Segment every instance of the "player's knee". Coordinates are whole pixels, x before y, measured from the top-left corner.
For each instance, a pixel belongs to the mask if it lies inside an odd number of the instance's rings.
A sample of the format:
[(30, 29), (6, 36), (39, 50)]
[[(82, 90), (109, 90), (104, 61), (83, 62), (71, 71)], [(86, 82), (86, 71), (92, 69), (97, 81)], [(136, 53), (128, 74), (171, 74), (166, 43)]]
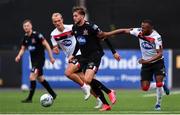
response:
[(69, 78), (71, 77), (72, 72), (67, 70), (66, 70), (64, 74)]
[(37, 80), (40, 82), (43, 82), (44, 81), (44, 77), (40, 76), (38, 78), (37, 76)]
[(90, 84), (92, 80), (93, 79), (85, 79), (85, 83), (88, 84)]
[(148, 91), (149, 90), (149, 86), (147, 85), (141, 87), (143, 91)]
[(156, 87), (162, 87), (163, 86), (163, 82), (156, 82)]

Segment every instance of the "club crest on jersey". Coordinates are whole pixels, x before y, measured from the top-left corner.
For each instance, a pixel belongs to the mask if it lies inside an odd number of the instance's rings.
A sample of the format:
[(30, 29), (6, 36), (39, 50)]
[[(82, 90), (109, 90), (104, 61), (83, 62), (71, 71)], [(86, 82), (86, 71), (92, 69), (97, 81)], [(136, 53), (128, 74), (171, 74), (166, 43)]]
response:
[(63, 40), (61, 43), (62, 45), (67, 46), (71, 46), (72, 42), (71, 40)]
[(153, 49), (154, 47), (154, 45), (148, 42), (142, 42), (141, 45), (144, 49)]
[(31, 40), (33, 44), (36, 43), (35, 38), (31, 38), (33, 39)]
[(86, 44), (86, 40), (84, 36), (79, 36), (78, 35), (77, 40), (79, 43), (79, 45), (83, 45)]
[(83, 33), (83, 35), (88, 35), (88, 30), (85, 29)]

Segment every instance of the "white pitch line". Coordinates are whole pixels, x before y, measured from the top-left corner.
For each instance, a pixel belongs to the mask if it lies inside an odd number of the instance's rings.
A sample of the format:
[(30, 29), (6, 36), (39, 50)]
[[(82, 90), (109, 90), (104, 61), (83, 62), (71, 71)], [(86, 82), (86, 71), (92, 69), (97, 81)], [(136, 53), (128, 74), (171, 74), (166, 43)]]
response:
[[(152, 97), (156, 96), (156, 93), (150, 93), (152, 94), (146, 94), (142, 96), (144, 97)], [(180, 91), (174, 91), (169, 93), (171, 94), (169, 95), (173, 95), (180, 94)], [(163, 95), (165, 95), (164, 93)]]

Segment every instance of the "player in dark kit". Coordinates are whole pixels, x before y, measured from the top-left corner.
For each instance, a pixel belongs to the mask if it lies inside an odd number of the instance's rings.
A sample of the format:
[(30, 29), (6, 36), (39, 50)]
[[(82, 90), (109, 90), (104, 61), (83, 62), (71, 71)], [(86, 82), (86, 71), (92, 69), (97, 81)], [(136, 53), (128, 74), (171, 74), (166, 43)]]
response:
[(44, 47), (47, 49), (50, 60), (52, 64), (56, 61), (55, 60), (52, 55), (51, 49), (48, 43), (44, 37), (43, 36), (43, 35), (35, 31), (33, 31), (32, 26), (31, 20), (28, 19), (23, 22), (23, 28), (25, 32), (25, 35), (21, 45), (21, 48), (18, 54), (15, 59), (16, 62), (19, 62), (21, 58), (24, 53), (26, 48), (30, 51), (31, 61), (32, 67), (30, 75), (30, 91), (28, 97), (24, 100), (21, 101), (24, 103), (30, 103), (32, 102), (32, 98), (34, 94), (36, 86), (36, 79), (43, 85), (52, 96), (54, 100), (56, 98), (56, 94), (52, 89), (49, 84), (45, 79), (43, 75), (43, 68), (45, 60), (45, 56)]
[(78, 42), (81, 53), (81, 55), (77, 56), (75, 56), (73, 61), (72, 61), (74, 65), (72, 68), (74, 69), (74, 72), (80, 69), (85, 68), (85, 77), (84, 79), (86, 83), (90, 85), (95, 94), (100, 98), (103, 104), (102, 109), (101, 107), (100, 111), (104, 111), (111, 110), (111, 107), (106, 100), (102, 91), (101, 90), (101, 86), (100, 84), (94, 77), (97, 71), (101, 61), (101, 58), (104, 54), (101, 44), (100, 45), (101, 39), (98, 37), (100, 33), (101, 35), (101, 30), (99, 29), (97, 25), (89, 23), (90, 22), (85, 21), (85, 12), (83, 8), (79, 7), (75, 7), (73, 10), (73, 19), (75, 24), (74, 25), (72, 29), (73, 31), (73, 33), (76, 38)]

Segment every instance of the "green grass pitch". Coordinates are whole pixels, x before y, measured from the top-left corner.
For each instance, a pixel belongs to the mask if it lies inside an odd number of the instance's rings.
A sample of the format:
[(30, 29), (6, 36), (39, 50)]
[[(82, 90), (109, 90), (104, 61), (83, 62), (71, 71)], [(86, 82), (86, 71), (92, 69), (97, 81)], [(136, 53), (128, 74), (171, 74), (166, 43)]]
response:
[[(83, 93), (79, 90), (64, 90), (58, 89), (60, 90), (56, 90), (58, 96), (54, 103), (51, 107), (45, 108), (40, 105), (39, 100), (40, 96), (47, 92), (44, 90), (38, 90), (36, 91), (33, 99), (33, 103), (28, 103), (26, 104), (19, 102), (26, 97), (28, 93), (27, 92), (23, 92), (19, 90), (4, 89), (0, 89), (0, 114), (12, 113), (21, 114), (27, 113), (40, 114), (89, 114), (102, 114), (100, 113), (107, 114), (133, 114), (131, 113), (138, 114), (166, 114), (172, 113), (176, 114), (179, 113), (180, 115), (180, 95), (179, 93), (175, 93), (168, 96), (165, 95), (163, 98), (162, 105), (162, 110), (160, 111), (155, 111), (154, 109), (154, 105), (156, 100), (156, 96), (149, 96), (145, 97), (145, 95), (154, 93), (155, 91), (156, 90), (149, 92), (143, 92), (139, 90), (123, 90), (125, 89), (116, 90), (117, 97), (117, 101), (115, 105), (112, 106), (112, 111), (100, 112), (98, 110), (93, 108), (95, 106), (96, 102), (95, 98), (92, 95), (91, 97), (88, 101), (84, 101), (83, 98)], [(108, 101), (108, 97), (106, 97), (107, 99)]]

